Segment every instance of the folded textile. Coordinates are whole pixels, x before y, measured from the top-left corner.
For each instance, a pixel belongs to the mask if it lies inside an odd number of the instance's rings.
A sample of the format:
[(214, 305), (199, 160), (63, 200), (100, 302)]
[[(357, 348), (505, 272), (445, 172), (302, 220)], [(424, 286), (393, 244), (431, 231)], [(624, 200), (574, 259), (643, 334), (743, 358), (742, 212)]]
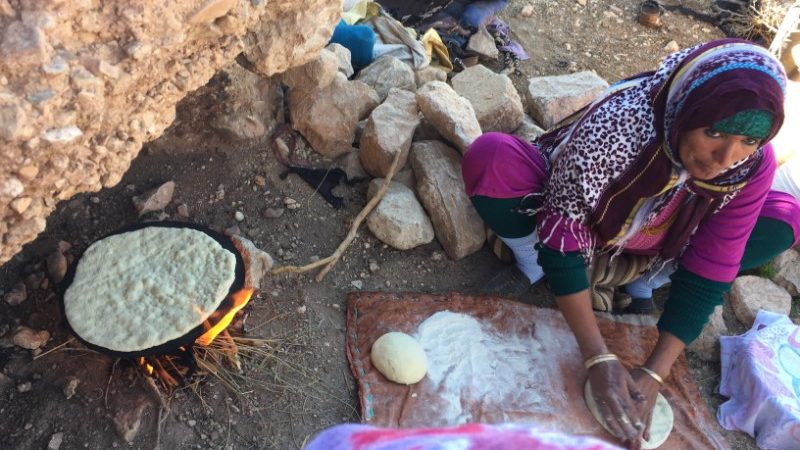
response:
[(346, 0), (343, 5), (343, 10), (342, 19), (349, 25), (354, 25), (366, 17), (368, 5), (371, 0)]
[(726, 429), (743, 431), (754, 437), (758, 446), (766, 450), (796, 450), (800, 447), (800, 329), (786, 315), (760, 310), (751, 330), (740, 336), (726, 336), (721, 338), (721, 372), (720, 394), (729, 398), (718, 410), (717, 417), (720, 424)]
[[(411, 64), (413, 68), (418, 69), (425, 67), (429, 64), (430, 60), (422, 43), (416, 39), (415, 31), (406, 28), (398, 21), (390, 16), (376, 3), (372, 3), (368, 5), (367, 19), (379, 38), (381, 43), (392, 47), (377, 47), (378, 53), (373, 52), (374, 59), (387, 54), (392, 54), (392, 55)], [(401, 44), (404, 47), (396, 47)]]
[(437, 31), (433, 28), (431, 28), (425, 32), (421, 38), (421, 41), (425, 48), (427, 54), (431, 59), (435, 58), (440, 66), (444, 67), (448, 71), (452, 71), (453, 69), (448, 50)]
[(621, 450), (621, 448), (594, 438), (570, 436), (562, 433), (541, 431), (532, 426), (512, 425), (494, 425), (472, 424), (446, 428), (408, 429), (392, 429), (353, 424), (337, 425), (324, 431), (306, 446), (306, 450), (442, 450), (446, 449), (477, 450), (501, 449), (508, 450)]

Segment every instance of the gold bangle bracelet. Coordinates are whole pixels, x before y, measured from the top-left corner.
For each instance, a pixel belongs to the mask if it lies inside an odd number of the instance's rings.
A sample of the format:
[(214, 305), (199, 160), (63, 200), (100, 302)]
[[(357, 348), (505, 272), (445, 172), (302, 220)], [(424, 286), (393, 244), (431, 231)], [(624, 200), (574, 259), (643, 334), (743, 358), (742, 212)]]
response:
[(652, 370), (648, 368), (643, 366), (640, 366), (636, 368), (644, 372), (653, 379), (660, 385), (664, 385), (664, 381), (663, 379), (659, 374)]
[(587, 370), (597, 364), (608, 361), (619, 360), (618, 356), (612, 353), (603, 353), (596, 355), (589, 358), (584, 362), (585, 369)]

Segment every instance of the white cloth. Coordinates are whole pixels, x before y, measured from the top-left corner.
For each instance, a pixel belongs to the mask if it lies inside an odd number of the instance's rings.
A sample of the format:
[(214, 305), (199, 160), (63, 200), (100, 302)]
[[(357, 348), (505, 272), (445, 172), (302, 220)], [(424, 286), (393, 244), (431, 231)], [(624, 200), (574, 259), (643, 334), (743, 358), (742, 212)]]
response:
[(527, 236), (519, 238), (513, 238), (499, 237), (512, 251), (515, 257), (517, 266), (528, 278), (532, 284), (540, 280), (544, 275), (544, 271), (538, 263), (538, 252), (535, 247), (538, 242), (538, 235), (535, 231)]
[(721, 337), (721, 373), (720, 394), (731, 398), (720, 406), (717, 417), (721, 425), (726, 429), (743, 431), (754, 437), (758, 446), (765, 450), (800, 450), (800, 329), (785, 315), (760, 310), (751, 330), (740, 336)]

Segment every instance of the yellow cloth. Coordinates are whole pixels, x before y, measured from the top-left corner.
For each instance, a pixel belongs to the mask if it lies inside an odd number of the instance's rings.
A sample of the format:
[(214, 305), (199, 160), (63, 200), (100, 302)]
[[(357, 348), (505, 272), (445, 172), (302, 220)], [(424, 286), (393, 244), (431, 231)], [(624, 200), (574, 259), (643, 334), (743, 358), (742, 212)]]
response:
[(423, 34), (421, 41), (425, 47), (427, 55), (432, 58), (436, 56), (440, 65), (448, 71), (452, 71), (453, 67), (449, 55), (449, 51), (436, 30), (431, 28)]
[(365, 18), (366, 18), (368, 9), (368, 4), (373, 2), (369, 0), (359, 0), (350, 10), (343, 13), (341, 18), (349, 25), (353, 25)]

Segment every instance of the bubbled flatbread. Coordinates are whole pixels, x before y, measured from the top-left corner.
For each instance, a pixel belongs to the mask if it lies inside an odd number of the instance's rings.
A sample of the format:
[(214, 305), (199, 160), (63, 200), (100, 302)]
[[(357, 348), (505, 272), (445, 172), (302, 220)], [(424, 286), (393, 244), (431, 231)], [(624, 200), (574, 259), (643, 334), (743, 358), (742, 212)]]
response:
[(207, 234), (197, 230), (186, 228), (147, 227), (142, 229), (108, 237), (92, 244), (79, 261), (73, 281), (64, 296), (66, 317), (73, 330), (86, 341), (113, 351), (134, 352), (154, 347), (183, 336), (206, 320), (219, 306), (226, 296), (235, 279), (236, 257)]
[[(663, 395), (658, 392), (654, 407), (650, 427), (650, 440), (641, 440), (641, 449), (648, 450), (656, 449), (665, 443), (673, 428), (674, 422), (674, 415), (671, 407)], [(600, 413), (597, 405), (592, 394), (590, 382), (587, 380), (584, 391), (585, 400), (588, 408), (597, 421), (610, 433), (614, 434)]]

